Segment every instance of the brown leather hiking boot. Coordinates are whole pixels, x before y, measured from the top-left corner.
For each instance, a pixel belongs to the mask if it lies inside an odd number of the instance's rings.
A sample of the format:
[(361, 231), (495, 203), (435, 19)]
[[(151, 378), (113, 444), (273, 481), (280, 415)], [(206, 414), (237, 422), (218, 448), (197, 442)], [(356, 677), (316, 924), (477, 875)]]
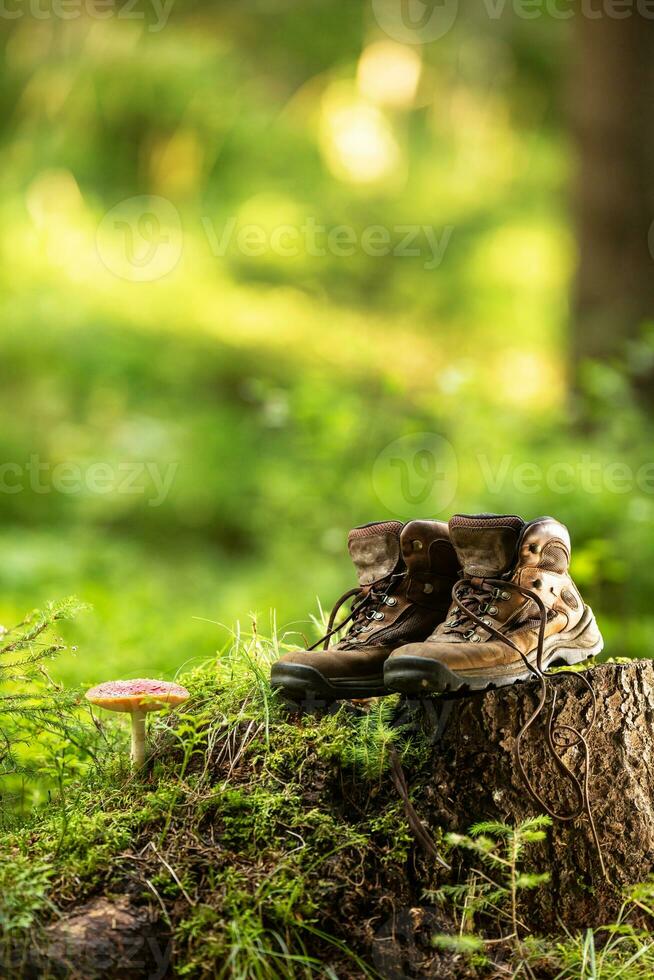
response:
[[(384, 662), (394, 648), (404, 643), (425, 639), (444, 618), (449, 605), (452, 587), (458, 576), (458, 560), (449, 540), (448, 526), (445, 522), (416, 520), (404, 525), (398, 521), (374, 523), (353, 529), (348, 536), (348, 548), (357, 571), (359, 586), (344, 594), (337, 602), (331, 615), (326, 636), (311, 648), (287, 654), (272, 666), (271, 683), (295, 701), (321, 696), (333, 699), (367, 697), (390, 693), (384, 685), (383, 672)], [(350, 614), (336, 627), (334, 623), (338, 609), (349, 597), (355, 597)], [(328, 647), (330, 637), (348, 623), (349, 628), (344, 638), (332, 648)], [(313, 650), (324, 642), (324, 649)]]
[(543, 673), (547, 667), (559, 663), (573, 665), (601, 652), (603, 641), (592, 612), (584, 603), (569, 574), (570, 540), (566, 527), (549, 516), (526, 523), (518, 516), (455, 515), (449, 522), (450, 535), (464, 574), (452, 591), (452, 605), (446, 619), (426, 641), (397, 648), (384, 666), (387, 687), (409, 693), (477, 690), (508, 685)]

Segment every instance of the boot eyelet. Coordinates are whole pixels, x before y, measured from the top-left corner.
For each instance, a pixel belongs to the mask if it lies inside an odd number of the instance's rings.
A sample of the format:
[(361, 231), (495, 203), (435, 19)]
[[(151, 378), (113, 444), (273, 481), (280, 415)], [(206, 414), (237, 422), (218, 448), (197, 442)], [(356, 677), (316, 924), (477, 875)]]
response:
[(471, 641), (476, 643), (481, 641), (481, 637), (478, 635), (476, 634), (471, 637)]
[(397, 603), (397, 598), (390, 596), (386, 596), (384, 599), (385, 604), (389, 606), (395, 606)]
[(423, 592), (427, 594), (431, 594), (433, 592), (434, 588), (433, 584), (431, 583), (425, 583), (424, 585)]
[(492, 625), (492, 621), (491, 620), (487, 618), (483, 618), (482, 621), (484, 624), (488, 625)]
[(510, 593), (502, 590), (501, 595), (501, 599), (506, 600), (510, 599), (511, 597)]
[(373, 618), (378, 621), (384, 619), (384, 615), (381, 611), (377, 611), (373, 614)]
[(424, 545), (422, 541), (418, 539), (412, 541), (412, 544), (413, 550), (418, 551), (423, 550)]
[(499, 612), (496, 606), (490, 606), (487, 611), (491, 615), (495, 615)]
[(472, 639), (474, 638), (476, 634), (474, 629), (470, 629), (464, 633), (464, 637), (468, 639)]

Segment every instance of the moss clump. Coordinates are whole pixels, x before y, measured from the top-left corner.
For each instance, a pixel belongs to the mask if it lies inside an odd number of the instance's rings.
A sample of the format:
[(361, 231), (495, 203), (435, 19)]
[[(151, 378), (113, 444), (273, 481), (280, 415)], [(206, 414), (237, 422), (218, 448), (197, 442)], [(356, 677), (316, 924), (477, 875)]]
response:
[[(115, 734), (88, 774), (38, 814), (3, 834), (0, 844), (4, 857), (12, 853), (21, 872), (0, 898), (0, 917), (8, 943), (29, 947), (57, 914), (66, 917), (99, 894), (128, 896), (136, 906), (147, 905), (171, 933), (174, 971), (186, 977), (267, 978), (334, 974), (340, 977), (375, 975), (374, 937), (398, 905), (415, 906), (426, 883), (435, 883), (435, 869), (423, 869), (417, 886), (412, 840), (401, 806), (388, 775), (388, 749), (395, 742), (418, 768), (423, 749), (394, 725), (394, 698), (366, 709), (344, 706), (311, 715), (291, 715), (269, 690), (266, 663), (276, 655), (276, 645), (253, 636), (237, 641), (217, 665), (209, 664), (182, 679), (193, 695), (185, 709), (153, 722), (153, 756), (145, 772), (132, 774), (115, 749)], [(99, 724), (120, 731), (120, 722), (109, 716)]]

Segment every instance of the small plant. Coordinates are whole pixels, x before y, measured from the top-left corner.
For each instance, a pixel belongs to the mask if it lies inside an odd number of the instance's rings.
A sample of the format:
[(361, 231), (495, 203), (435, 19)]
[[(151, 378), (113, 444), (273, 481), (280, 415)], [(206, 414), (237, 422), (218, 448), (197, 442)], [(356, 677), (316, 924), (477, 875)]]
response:
[(389, 751), (397, 741), (402, 730), (391, 725), (395, 708), (394, 699), (379, 699), (373, 702), (369, 710), (353, 723), (354, 736), (345, 743), (342, 754), (342, 762), (347, 765), (351, 765), (365, 778), (372, 780), (381, 780), (383, 773), (389, 766)]
[[(459, 935), (438, 934), (432, 938), (435, 947), (465, 954), (472, 964), (483, 965), (488, 963), (488, 951), (495, 944), (508, 944), (511, 951), (512, 976), (536, 977), (544, 975), (563, 980), (648, 980), (654, 975), (654, 940), (650, 931), (635, 927), (631, 921), (635, 913), (654, 918), (654, 879), (628, 889), (616, 922), (575, 935), (568, 932), (560, 939), (532, 935), (519, 918), (520, 892), (540, 886), (549, 880), (549, 874), (536, 873), (523, 868), (525, 846), (543, 839), (552, 819), (545, 815), (525, 820), (515, 828), (501, 822), (484, 822), (474, 825), (467, 835), (447, 834), (446, 843), (477, 855), (482, 867), (471, 870), (465, 883), (445, 886), (425, 894), (426, 898), (452, 906), (459, 919)], [(494, 938), (484, 938), (477, 930), (487, 925)]]
[[(546, 828), (552, 825), (551, 817), (540, 815), (524, 821), (515, 827), (502, 822), (487, 821), (475, 824), (466, 835), (451, 833), (445, 836), (446, 843), (471, 852), (478, 856), (483, 867), (472, 870), (467, 880), (461, 884), (443, 886), (438, 890), (425, 894), (428, 898), (440, 902), (449, 900), (453, 904), (460, 918), (459, 936), (463, 937), (475, 932), (480, 917), (493, 919), (504, 940), (520, 941), (520, 929), (527, 931), (519, 916), (519, 899), (522, 891), (538, 887), (549, 880), (549, 873), (536, 873), (522, 869), (525, 845), (543, 840)], [(450, 942), (452, 937), (436, 936), (435, 943)], [(508, 924), (510, 931), (505, 932)]]
[(91, 755), (99, 734), (80, 715), (78, 693), (66, 691), (52, 679), (46, 665), (68, 648), (53, 631), (60, 622), (74, 617), (84, 606), (73, 597), (56, 603), (50, 603), (42, 610), (35, 610), (17, 625), (0, 633), (0, 779), (12, 789), (18, 785), (24, 797), (26, 783), (32, 780), (44, 789), (52, 785), (61, 788), (72, 771), (77, 769), (84, 755)]
[(650, 931), (635, 927), (629, 920), (635, 912), (654, 918), (654, 879), (626, 889), (624, 902), (614, 923), (594, 929), (588, 929), (578, 937), (568, 933), (565, 939), (558, 942), (537, 937), (528, 937), (522, 948), (522, 960), (532, 973), (547, 965), (548, 973), (560, 980), (649, 980), (654, 976), (654, 939)]

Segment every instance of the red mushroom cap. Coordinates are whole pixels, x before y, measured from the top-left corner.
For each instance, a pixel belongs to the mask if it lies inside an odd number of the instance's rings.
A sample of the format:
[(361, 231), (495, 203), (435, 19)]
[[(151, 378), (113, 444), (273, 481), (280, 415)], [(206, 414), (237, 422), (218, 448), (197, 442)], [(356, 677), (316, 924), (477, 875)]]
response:
[(121, 712), (147, 711), (158, 711), (169, 705), (175, 706), (184, 702), (190, 697), (189, 692), (182, 686), (174, 683), (150, 679), (136, 679), (105, 682), (87, 691), (86, 698), (94, 704), (105, 709)]

